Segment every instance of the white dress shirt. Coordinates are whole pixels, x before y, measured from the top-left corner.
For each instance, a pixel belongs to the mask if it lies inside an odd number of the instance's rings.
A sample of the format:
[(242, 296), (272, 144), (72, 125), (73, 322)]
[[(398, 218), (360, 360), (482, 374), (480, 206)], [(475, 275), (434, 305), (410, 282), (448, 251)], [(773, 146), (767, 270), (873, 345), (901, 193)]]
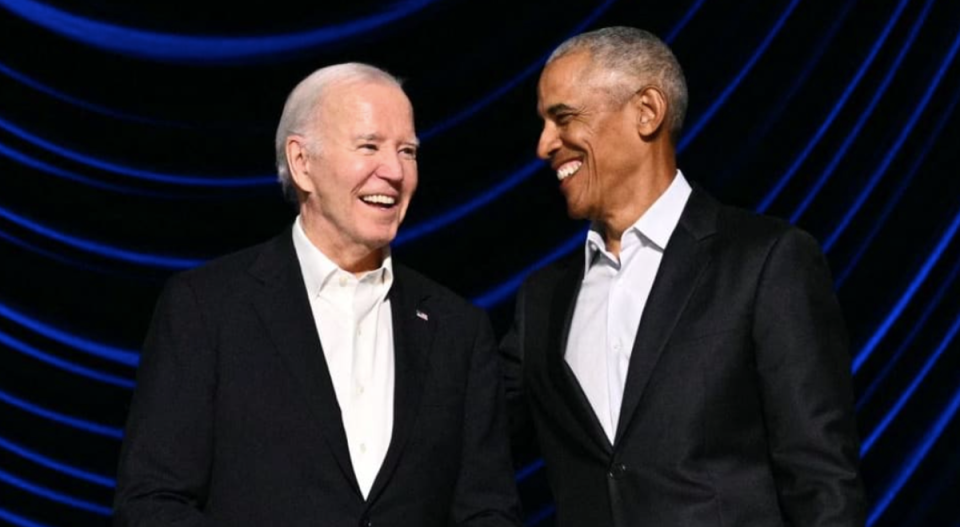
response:
[(599, 226), (594, 224), (588, 232), (585, 248), (585, 275), (577, 298), (565, 352), (565, 360), (572, 370), (612, 445), (615, 437), (631, 353), (640, 321), (666, 246), (678, 222), (692, 189), (679, 170), (668, 188), (636, 222), (621, 235), (619, 259), (608, 251)]
[(320, 340), (340, 409), (352, 464), (359, 487), (366, 499), (385, 456), (390, 442), (393, 425), (394, 375), (394, 350), (390, 301), (387, 296), (393, 281), (391, 257), (387, 253), (380, 268), (357, 276), (341, 269), (309, 241), (298, 217), (293, 229), (293, 240)]

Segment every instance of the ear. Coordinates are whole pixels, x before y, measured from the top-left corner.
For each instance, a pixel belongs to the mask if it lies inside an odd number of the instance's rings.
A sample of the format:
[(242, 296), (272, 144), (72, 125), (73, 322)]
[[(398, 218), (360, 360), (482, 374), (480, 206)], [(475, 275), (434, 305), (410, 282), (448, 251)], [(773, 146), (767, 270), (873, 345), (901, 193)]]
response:
[(662, 90), (655, 86), (646, 86), (637, 92), (633, 99), (636, 117), (636, 123), (638, 134), (645, 139), (649, 139), (659, 133), (661, 129), (665, 127), (666, 115), (668, 108), (668, 102)]
[(297, 188), (301, 191), (309, 194), (314, 192), (313, 184), (309, 176), (309, 171), (310, 167), (307, 142), (306, 138), (300, 135), (291, 135), (286, 138), (285, 150), (292, 181)]

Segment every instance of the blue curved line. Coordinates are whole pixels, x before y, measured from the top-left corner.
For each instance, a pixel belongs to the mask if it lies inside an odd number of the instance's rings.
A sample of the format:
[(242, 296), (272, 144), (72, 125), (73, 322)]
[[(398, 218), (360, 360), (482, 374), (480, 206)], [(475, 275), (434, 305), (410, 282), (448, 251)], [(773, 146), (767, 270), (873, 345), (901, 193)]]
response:
[(558, 259), (574, 250), (577, 246), (582, 246), (588, 229), (584, 229), (562, 243), (545, 256), (501, 284), (472, 299), (474, 304), (487, 309), (505, 300), (518, 289), (527, 275), (532, 272)]
[(0, 62), (0, 72), (33, 89), (56, 99), (91, 112), (100, 114), (117, 119), (153, 125), (161, 125), (182, 128), (191, 128), (187, 124), (148, 118), (125, 113), (66, 94), (52, 88)]
[(0, 470), (0, 481), (19, 488), (27, 492), (58, 503), (104, 516), (110, 516), (112, 513), (111, 508), (69, 496), (60, 492), (54, 491), (25, 480), (7, 472)]
[[(535, 169), (538, 162), (534, 161), (512, 174), (505, 180), (476, 198), (411, 228), (402, 230), (393, 244), (399, 246), (407, 242), (439, 229), (461, 218), (497, 198), (528, 178), (532, 173), (527, 171)], [(434, 126), (420, 136), (425, 140), (460, 123), (507, 92), (528, 76), (538, 70), (549, 55), (544, 55), (541, 59), (528, 67), (517, 76), (488, 95), (452, 117)], [(607, 0), (577, 25), (572, 34), (579, 33), (609, 8), (615, 0)], [(698, 0), (688, 10), (685, 15), (675, 26), (668, 37), (667, 42), (672, 40), (693, 16), (703, 3), (703, 0)]]
[(13, 396), (0, 390), (0, 401), (4, 402), (10, 405), (37, 416), (77, 429), (94, 434), (113, 438), (119, 440), (123, 438), (123, 431), (121, 428), (113, 427), (58, 413), (36, 405)]
[(81, 43), (113, 52), (151, 60), (190, 63), (225, 63), (243, 61), (263, 60), (274, 56), (308, 49), (360, 35), (411, 15), (432, 4), (435, 0), (406, 0), (397, 2), (382, 12), (346, 23), (304, 31), (262, 36), (197, 36), (141, 30), (82, 17), (34, 0), (0, 0), (0, 6), (39, 26)]
[(720, 95), (697, 121), (683, 136), (677, 148), (678, 153), (683, 151), (701, 131), (750, 71), (769, 46), (772, 41), (777, 35), (794, 9), (799, 4), (799, 0), (792, 0), (750, 58), (734, 79), (730, 82)]
[[(901, 46), (898, 54), (886, 74), (867, 106), (861, 113), (856, 123), (848, 133), (845, 139), (819, 177), (790, 217), (790, 222), (794, 224), (809, 206), (829, 179), (871, 115), (885, 93), (904, 58), (912, 46), (932, 7), (933, 0), (928, 0), (921, 13), (914, 22), (906, 40)], [(828, 252), (831, 241), (824, 244), (824, 250)]]
[(0, 317), (6, 318), (47, 338), (95, 356), (132, 367), (136, 367), (139, 363), (139, 355), (136, 351), (119, 348), (103, 344), (71, 334), (19, 312), (0, 302)]
[(885, 206), (881, 213), (873, 218), (870, 232), (865, 236), (860, 238), (860, 244), (857, 249), (844, 268), (837, 276), (835, 281), (837, 288), (841, 287), (852, 271), (858, 264), (866, 250), (882, 228), (926, 158), (946, 124), (952, 116), (960, 99), (960, 90), (957, 90), (948, 106), (941, 115), (922, 150), (916, 156), (905, 176), (900, 178), (900, 182), (891, 199)]
[(696, 0), (681, 19), (674, 26), (667, 34), (664, 38), (664, 41), (671, 44), (677, 36), (693, 17), (706, 0)]
[(758, 212), (765, 212), (796, 173), (801, 165), (829, 128), (854, 91), (886, 40), (906, 6), (908, 0), (901, 0), (873, 47), (842, 95), (817, 131), (778, 182), (768, 193), (756, 208)]
[(896, 478), (875, 503), (869, 515), (867, 525), (873, 526), (896, 496), (942, 434), (946, 427), (951, 424), (960, 406), (960, 390), (958, 390), (920, 444), (911, 454)]
[(874, 429), (863, 442), (861, 448), (861, 457), (865, 456), (906, 404), (910, 398), (936, 364), (943, 352), (952, 341), (960, 326), (960, 318), (958, 316), (934, 352), (927, 360), (924, 365), (904, 392), (900, 394), (896, 402)]
[(18, 527), (52, 527), (48, 525), (41, 524), (15, 514), (4, 509), (0, 508), (0, 519), (9, 522)]
[(166, 194), (116, 185), (89, 178), (70, 171), (64, 170), (29, 156), (0, 143), (0, 154), (14, 161), (26, 166), (45, 173), (101, 189), (131, 195), (169, 198), (175, 196)]
[(134, 381), (110, 374), (105, 373), (89, 368), (81, 366), (43, 352), (16, 339), (5, 333), (0, 330), (0, 344), (3, 344), (23, 354), (74, 374), (105, 383), (129, 389), (133, 389), (135, 385)]
[(528, 526), (532, 526), (537, 525), (541, 522), (555, 513), (555, 505), (547, 505), (526, 519), (525, 524)]
[(25, 250), (39, 254), (45, 257), (64, 264), (97, 271), (100, 271), (76, 260), (70, 259), (54, 252), (43, 249), (22, 240), (0, 229), (0, 238)]
[(545, 462), (541, 457), (535, 461), (531, 463), (524, 467), (520, 470), (515, 473), (515, 479), (517, 482), (521, 482), (545, 466)]
[(410, 227), (402, 229), (398, 234), (392, 245), (397, 247), (437, 230), (473, 212), (477, 209), (493, 201), (499, 196), (527, 179), (545, 164), (538, 159), (534, 160), (513, 173), (503, 181), (474, 198), (432, 218)]
[(245, 187), (277, 184), (276, 176), (255, 176), (235, 178), (221, 178), (171, 174), (149, 171), (101, 160), (91, 156), (62, 147), (26, 131), (10, 122), (0, 118), (0, 128), (36, 146), (76, 162), (105, 171), (144, 180), (172, 184), (190, 186), (229, 187)]
[(22, 227), (75, 248), (109, 258), (147, 266), (180, 270), (194, 267), (201, 264), (204, 260), (190, 259), (141, 253), (111, 246), (65, 234), (40, 224), (0, 207), (0, 216)]
[[(433, 126), (420, 136), (425, 141), (467, 119), (512, 89), (529, 76), (538, 71), (550, 54), (546, 54), (525, 69), (518, 75), (479, 100), (453, 116)], [(617, 0), (607, 0), (594, 10), (571, 31), (568, 37), (580, 33), (607, 10)]]
[(771, 110), (764, 113), (764, 119), (761, 124), (751, 129), (749, 138), (741, 148), (735, 161), (724, 167), (722, 174), (718, 179), (719, 183), (727, 181), (730, 174), (738, 170), (742, 166), (744, 157), (749, 153), (753, 153), (759, 143), (768, 137), (768, 133), (775, 123), (780, 123), (782, 115), (801, 88), (805, 86), (809, 77), (852, 10), (855, 0), (847, 0), (840, 11), (832, 17), (830, 26), (817, 41), (814, 50), (805, 61), (800, 73), (790, 84), (785, 94), (779, 98), (776, 106)]
[(0, 436), (0, 447), (21, 457), (29, 460), (37, 464), (67, 475), (98, 485), (109, 488), (114, 488), (116, 484), (114, 479), (90, 472), (61, 462), (42, 455), (17, 444)]
[(824, 242), (824, 249), (828, 250), (833, 245), (868, 198), (885, 173), (903, 145), (933, 96), (934, 92), (942, 80), (944, 75), (955, 57), (960, 43), (960, 34), (959, 32), (933, 80), (929, 85), (923, 97), (899, 135), (893, 147), (888, 150), (877, 170), (872, 174), (865, 188), (858, 196), (853, 205), (847, 212), (833, 231)]
[(853, 372), (857, 373), (862, 365), (869, 357), (905, 308), (937, 262), (945, 249), (950, 244), (960, 225), (960, 213), (958, 213), (944, 233), (934, 250), (930, 254), (922, 267), (881, 325), (877, 329), (869, 340), (857, 354), (853, 362)]
[(950, 286), (956, 278), (960, 269), (960, 259), (958, 259), (948, 276), (943, 282), (933, 297), (927, 302), (923, 312), (909, 333), (903, 340), (894, 354), (885, 363), (883, 368), (878, 374), (874, 375), (870, 383), (860, 396), (856, 404), (856, 409), (860, 411), (872, 397), (887, 377), (895, 368), (900, 359), (910, 346), (937, 307)]

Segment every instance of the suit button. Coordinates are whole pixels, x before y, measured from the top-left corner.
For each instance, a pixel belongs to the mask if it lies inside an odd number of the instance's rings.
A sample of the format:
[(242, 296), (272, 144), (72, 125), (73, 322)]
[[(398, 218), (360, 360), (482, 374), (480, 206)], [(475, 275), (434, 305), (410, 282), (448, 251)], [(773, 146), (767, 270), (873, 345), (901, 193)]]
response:
[(372, 527), (373, 523), (370, 519), (366, 517), (362, 517), (359, 523), (359, 527)]
[(608, 477), (612, 479), (617, 479), (624, 475), (626, 471), (627, 467), (623, 463), (619, 463), (611, 466), (608, 472)]

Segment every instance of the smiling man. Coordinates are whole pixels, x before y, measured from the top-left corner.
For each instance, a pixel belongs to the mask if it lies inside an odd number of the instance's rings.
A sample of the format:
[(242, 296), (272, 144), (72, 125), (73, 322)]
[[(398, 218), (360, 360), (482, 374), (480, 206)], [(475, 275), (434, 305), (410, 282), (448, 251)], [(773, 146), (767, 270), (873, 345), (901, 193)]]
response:
[(143, 352), (118, 471), (115, 523), (122, 526), (490, 526), (519, 526), (516, 492), (502, 407), (501, 385), (491, 328), (485, 314), (448, 290), (393, 261), (389, 249), (417, 186), (417, 141), (411, 104), (395, 77), (369, 65), (350, 63), (322, 68), (303, 80), (288, 97), (276, 136), (277, 166), (285, 194), (297, 203), (300, 213), (291, 228), (269, 241), (172, 278), (160, 299)]
[(720, 204), (677, 170), (675, 151), (688, 101), (683, 72), (669, 48), (653, 34), (633, 28), (613, 27), (586, 33), (561, 44), (548, 59), (538, 84), (538, 111), (544, 123), (537, 152), (554, 170), (570, 216), (592, 221), (583, 249), (531, 275), (519, 291), (514, 326), (502, 342), (511, 415), (518, 443), (535, 434), (556, 504), (557, 526), (757, 527), (861, 526), (864, 521), (864, 496), (858, 472), (858, 448), (845, 329), (826, 264), (814, 238), (786, 223)]

